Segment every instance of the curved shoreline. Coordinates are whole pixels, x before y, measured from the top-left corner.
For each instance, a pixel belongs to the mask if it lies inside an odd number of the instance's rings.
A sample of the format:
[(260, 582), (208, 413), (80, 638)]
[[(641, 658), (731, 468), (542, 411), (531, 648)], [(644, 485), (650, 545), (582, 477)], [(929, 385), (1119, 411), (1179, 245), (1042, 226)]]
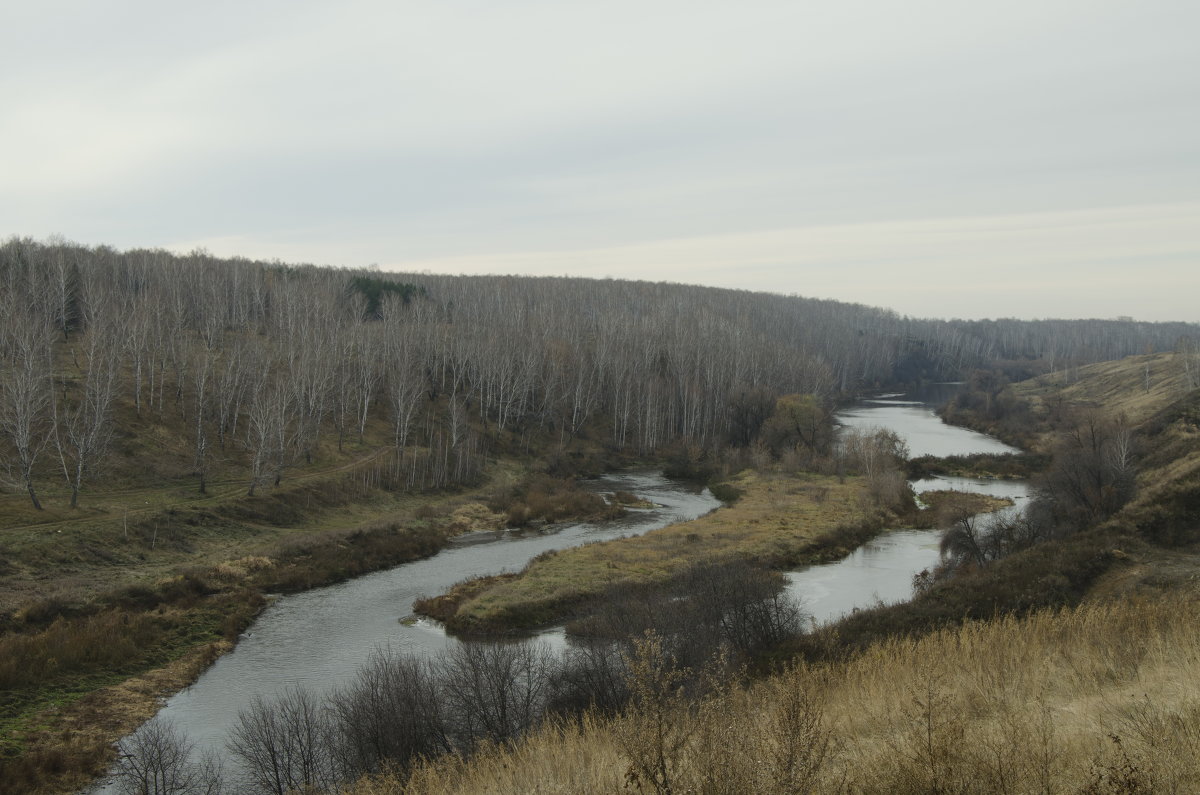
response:
[(466, 636), (533, 631), (568, 621), (620, 588), (665, 583), (693, 565), (740, 557), (752, 559), (780, 572), (801, 565), (839, 560), (892, 524), (896, 529), (929, 528), (947, 510), (977, 514), (1012, 505), (1010, 500), (963, 492), (928, 492), (927, 508), (905, 505), (887, 508), (870, 504), (864, 480), (807, 474), (792, 477), (746, 472), (734, 481), (743, 496), (734, 504), (723, 506), (704, 517), (655, 530), (643, 535), (536, 557), (521, 572), (485, 576), (458, 583), (444, 594), (414, 603), (414, 613), (441, 621), (449, 633)]

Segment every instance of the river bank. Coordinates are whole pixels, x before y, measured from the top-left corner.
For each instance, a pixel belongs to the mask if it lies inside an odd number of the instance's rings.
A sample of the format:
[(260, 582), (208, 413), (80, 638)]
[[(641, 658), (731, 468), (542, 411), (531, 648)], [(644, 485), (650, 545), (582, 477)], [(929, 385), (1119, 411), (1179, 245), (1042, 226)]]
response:
[[(251, 501), (239, 495), (223, 503), (175, 510), (176, 529), (161, 538), (157, 557), (142, 569), (69, 567), (59, 579), (45, 573), (39, 590), (17, 578), (5, 578), (12, 600), (29, 591), (43, 594), (6, 615), (0, 646), (0, 792), (76, 791), (106, 767), (115, 741), (155, 714), (165, 699), (189, 686), (219, 658), (233, 648), (275, 594), (296, 593), (337, 583), (437, 554), (464, 534), (498, 531), (506, 525), (506, 514), (488, 507), (516, 504), (528, 517), (530, 494), (539, 498), (534, 517), (546, 512), (611, 515), (615, 509), (598, 496), (538, 480), (529, 490), (521, 467), (502, 461), (483, 485), (454, 493), (397, 495), (359, 489), (340, 493), (334, 487), (347, 485), (346, 473), (335, 469), (333, 485), (311, 477)], [(201, 529), (197, 512), (225, 518), (215, 528)], [(304, 520), (287, 527), (297, 505), (304, 508)], [(193, 554), (182, 541), (195, 535)], [(192, 565), (169, 563), (190, 558)], [(292, 506), (280, 513), (271, 506)]]
[(1008, 499), (950, 490), (928, 492), (919, 508), (909, 497), (888, 505), (880, 502), (865, 477), (839, 477), (771, 470), (742, 472), (726, 484), (741, 494), (736, 501), (700, 518), (637, 536), (540, 555), (519, 572), (487, 576), (461, 582), (441, 596), (416, 602), (415, 612), (442, 621), (449, 631), (467, 635), (531, 630), (572, 619), (611, 594), (637, 587), (662, 585), (694, 566), (717, 564), (734, 559), (749, 560), (776, 570), (841, 559), (886, 527), (932, 527), (949, 512), (973, 515), (1013, 504)]
[[(831, 613), (847, 616), (779, 649), (774, 663), (785, 672), (703, 696), (639, 706), (614, 719), (595, 716), (565, 725), (550, 723), (510, 746), (430, 760), (408, 776), (366, 778), (352, 791), (361, 795), (544, 790), (568, 780), (577, 791), (616, 791), (639, 762), (636, 729), (649, 725), (662, 729), (661, 768), (673, 789), (719, 787), (729, 791), (776, 791), (801, 779), (803, 792), (1037, 791), (1042, 792), (1191, 792), (1200, 786), (1198, 735), (1186, 730), (1200, 703), (1193, 686), (1197, 674), (1196, 511), (1199, 400), (1194, 392), (1172, 405), (1157, 407), (1136, 430), (1139, 456), (1138, 494), (1114, 516), (925, 585), (911, 601), (901, 594), (894, 604), (851, 603)], [(1127, 367), (1130, 394), (1142, 395), (1146, 368), (1137, 360)], [(873, 544), (853, 555), (869, 562), (891, 553)], [(987, 478), (974, 484), (1000, 489), (1017, 484)], [(841, 583), (837, 565), (816, 572)]]
[(430, 622), (404, 622), (417, 598), (443, 590), (463, 577), (522, 566), (530, 558), (545, 551), (638, 532), (705, 514), (720, 503), (708, 493), (692, 485), (670, 482), (654, 473), (624, 473), (584, 482), (592, 493), (625, 492), (647, 497), (658, 507), (648, 510), (632, 510), (620, 518), (592, 524), (573, 522), (521, 533), (478, 531), (455, 538), (435, 555), (329, 586), (298, 592), (275, 600), (242, 635), (234, 649), (205, 670), (190, 687), (169, 697), (159, 712), (178, 726), (198, 748), (222, 752), (227, 733), (240, 711), (255, 696), (270, 698), (290, 687), (304, 687), (318, 696), (349, 680), (372, 651), (384, 643), (432, 657), (455, 642)]

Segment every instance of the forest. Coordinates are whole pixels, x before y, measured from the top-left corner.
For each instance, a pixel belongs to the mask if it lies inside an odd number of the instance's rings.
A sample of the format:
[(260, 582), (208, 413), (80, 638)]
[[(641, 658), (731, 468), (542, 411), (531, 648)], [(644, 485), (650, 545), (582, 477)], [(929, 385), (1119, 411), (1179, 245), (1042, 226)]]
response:
[[(943, 569), (931, 573), (909, 611), (857, 615), (839, 640), (800, 633), (794, 607), (779, 600), (777, 574), (724, 559), (677, 572), (586, 619), (593, 633), (622, 640), (553, 664), (528, 645), (470, 647), (431, 666), (382, 653), (369, 662), (329, 716), (298, 691), (278, 704), (256, 703), (240, 726), (247, 755), (269, 740), (272, 725), (325, 733), (311, 771), (258, 784), (261, 791), (356, 784), (364, 792), (402, 788), (391, 775), (409, 774), (414, 791), (435, 791), (438, 777), (469, 778), (467, 755), (489, 762), (527, 742), (549, 744), (594, 730), (631, 757), (629, 786), (654, 792), (689, 778), (645, 739), (681, 710), (699, 721), (676, 755), (702, 759), (713, 711), (732, 710), (757, 688), (776, 689), (792, 723), (749, 727), (775, 743), (792, 731), (812, 740), (773, 770), (799, 792), (814, 784), (828, 734), (805, 666), (839, 665), (906, 632), (953, 632), (962, 620), (1072, 606), (1113, 561), (1089, 532), (1138, 503), (1137, 463), (1167, 467), (1191, 454), (1187, 408), (1089, 418), (1071, 403), (1106, 364), (1135, 355), (1144, 367), (1090, 407), (1170, 381), (1184, 394), (1200, 386), (1200, 326), (1130, 320), (945, 320), (904, 317), (886, 309), (792, 296), (649, 282), (503, 276), (451, 276), (312, 266), (10, 238), (0, 251), (0, 791), (55, 791), (80, 785), (112, 760), (112, 743), (131, 728), (105, 694), (121, 682), (171, 669), (159, 690), (182, 687), (231, 645), (272, 593), (302, 590), (435, 553), (457, 532), (620, 512), (572, 487), (574, 477), (634, 463), (652, 464), (707, 483), (730, 504), (740, 497), (731, 477), (744, 467), (771, 475), (735, 481), (748, 489), (785, 476), (807, 484), (792, 490), (825, 507), (853, 503), (856, 526), (775, 555), (792, 563), (848, 545), (905, 511), (902, 466), (940, 472), (946, 461), (909, 462), (896, 439), (862, 436), (834, 446), (833, 410), (861, 393), (947, 381), (965, 382), (944, 416), (1017, 442), (1035, 456), (954, 465), (1040, 471), (1042, 518), (984, 529), (960, 516), (947, 521)], [(1187, 519), (1140, 516), (1121, 531), (1153, 544), (1188, 544)], [(524, 670), (516, 688), (454, 703), (470, 682), (504, 667)], [(175, 765), (178, 783), (145, 791), (200, 791), (219, 776), (191, 762)], [(183, 743), (163, 726), (127, 759), (162, 761)], [(733, 604), (750, 637), (688, 634), (686, 627), (721, 625)], [(398, 726), (365, 694), (382, 692), (423, 723)], [(631, 618), (638, 602), (695, 604), (700, 611)], [(1159, 460), (1147, 452), (1155, 429), (1179, 449)], [(765, 669), (785, 665), (784, 679), (744, 678), (745, 665)], [(702, 791), (736, 791), (759, 774), (734, 766), (743, 779)], [(847, 668), (824, 668), (820, 676), (846, 686)], [(1053, 565), (1029, 553), (1057, 543)], [(617, 717), (615, 735), (589, 723)], [(1176, 615), (1154, 613), (1156, 622), (1175, 628)], [(1185, 488), (1177, 514), (1190, 516)]]
[(0, 247), (0, 350), (5, 378), (0, 409), (8, 480), (40, 508), (39, 484), (61, 477), (73, 508), (89, 481), (127, 473), (107, 459), (123, 440), (149, 433), (169, 417), (188, 438), (187, 455), (172, 463), (172, 474), (192, 476), (199, 492), (230, 458), (248, 469), (247, 492), (280, 480), (294, 461), (310, 462), (322, 441), (362, 440), (372, 419), (387, 423), (395, 451), (420, 446), (428, 459), (405, 472), (410, 485), (438, 486), (471, 478), (488, 443), (515, 452), (554, 438), (561, 445), (586, 429), (616, 449), (648, 454), (679, 444), (708, 449), (748, 441), (777, 396), (808, 393), (827, 405), (865, 389), (961, 378), (975, 368), (998, 365), (1018, 378), (1195, 344), (1195, 325), (1124, 320), (946, 321), (900, 317), (887, 310), (828, 301), (679, 285), (558, 278), (458, 277), (330, 269), (135, 250), (127, 252), (13, 238)]

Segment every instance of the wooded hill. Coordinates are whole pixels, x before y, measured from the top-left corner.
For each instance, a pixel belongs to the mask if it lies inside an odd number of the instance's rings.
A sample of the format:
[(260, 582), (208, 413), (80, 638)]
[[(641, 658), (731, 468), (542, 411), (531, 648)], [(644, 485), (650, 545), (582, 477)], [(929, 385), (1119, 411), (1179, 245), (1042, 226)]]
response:
[[(294, 461), (311, 462), (325, 445), (362, 442), (372, 427), (396, 450), (422, 453), (394, 458), (392, 479), (411, 487), (436, 487), (473, 478), (481, 463), (482, 439), (498, 449), (525, 451), (587, 433), (613, 447), (649, 455), (676, 443), (708, 448), (748, 442), (780, 394), (811, 393), (826, 403), (865, 388), (963, 377), (971, 368), (1002, 362), (1025, 375), (1194, 344), (1200, 333), (1196, 324), (1113, 321), (944, 321), (906, 318), (884, 309), (827, 301), (671, 284), (564, 278), (459, 277), (320, 268), (149, 250), (125, 251), (12, 238), (0, 246), (0, 448), (8, 481), (38, 507), (40, 490), (64, 483), (73, 507), (87, 483), (102, 479), (125, 485), (147, 477), (194, 480), (201, 492), (212, 477), (244, 477), (249, 494), (263, 483), (277, 484)], [(146, 444), (161, 448), (152, 473), (138, 468)]]

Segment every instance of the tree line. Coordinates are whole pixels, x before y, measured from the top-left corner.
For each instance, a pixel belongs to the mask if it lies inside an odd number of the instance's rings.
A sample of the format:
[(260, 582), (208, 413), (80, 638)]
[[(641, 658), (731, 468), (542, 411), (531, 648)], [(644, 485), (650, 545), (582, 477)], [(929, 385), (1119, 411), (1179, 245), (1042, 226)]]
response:
[(906, 318), (888, 310), (824, 300), (669, 284), (568, 278), (472, 277), (388, 273), (219, 258), (198, 250), (187, 255), (11, 238), (0, 245), (0, 433), (7, 479), (39, 508), (38, 484), (55, 471), (69, 489), (72, 507), (117, 441), (143, 434), (166, 420), (187, 430), (190, 470), (201, 493), (222, 461), (237, 460), (246, 470), (246, 492), (280, 482), (289, 466), (314, 459), (322, 442), (343, 446), (364, 439), (370, 427), (385, 427), (399, 458), (417, 448), (438, 462), (440, 483), (477, 472), (486, 439), (527, 451), (534, 437), (566, 443), (586, 430), (616, 449), (648, 454), (679, 443), (706, 448), (745, 443), (769, 413), (762, 405), (784, 395), (805, 395), (824, 406), (861, 388), (908, 380), (953, 378), (997, 356), (1075, 364), (1175, 346), (1198, 337), (1196, 325), (1100, 321), (946, 321)]

